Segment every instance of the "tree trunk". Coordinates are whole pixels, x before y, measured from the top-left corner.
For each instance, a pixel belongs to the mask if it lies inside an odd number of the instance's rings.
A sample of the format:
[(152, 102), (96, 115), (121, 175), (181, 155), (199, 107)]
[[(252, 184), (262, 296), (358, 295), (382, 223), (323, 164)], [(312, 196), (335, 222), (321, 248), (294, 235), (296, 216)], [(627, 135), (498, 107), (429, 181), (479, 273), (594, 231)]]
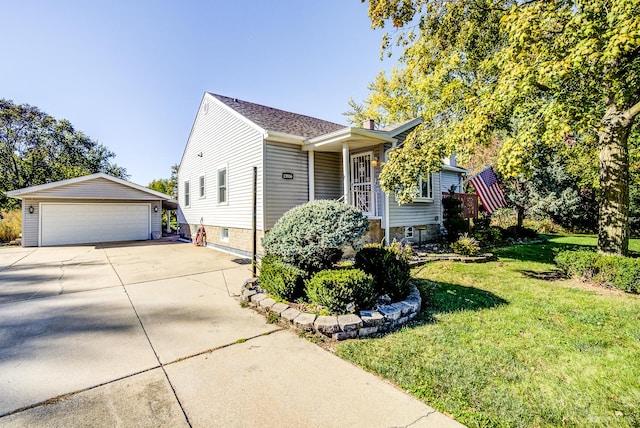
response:
[(606, 111), (599, 134), (599, 159), (600, 185), (598, 251), (604, 253), (625, 255), (628, 253), (629, 233), (628, 215), (629, 211), (629, 164), (627, 140), (633, 121), (621, 110), (614, 103), (610, 103)]
[(518, 205), (517, 207), (516, 205), (517, 223), (517, 228), (518, 230), (522, 230), (523, 226), (523, 222), (525, 215), (525, 211), (524, 206), (522, 206)]

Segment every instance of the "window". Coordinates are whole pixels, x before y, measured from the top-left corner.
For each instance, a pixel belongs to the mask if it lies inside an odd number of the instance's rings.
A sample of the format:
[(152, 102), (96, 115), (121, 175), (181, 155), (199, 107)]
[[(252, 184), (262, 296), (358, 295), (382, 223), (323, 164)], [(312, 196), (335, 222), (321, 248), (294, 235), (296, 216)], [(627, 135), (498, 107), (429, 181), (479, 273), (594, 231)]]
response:
[(418, 195), (416, 199), (417, 201), (426, 200), (433, 200), (433, 188), (432, 184), (431, 175), (427, 176), (426, 180), (420, 177), (418, 183)]
[(227, 168), (222, 169), (218, 170), (218, 203), (222, 204), (227, 202)]
[(220, 240), (224, 242), (228, 242), (229, 240), (229, 229), (227, 228), (221, 228), (220, 231)]
[(184, 201), (186, 207), (190, 206), (190, 188), (189, 181), (185, 181), (184, 184)]
[(205, 196), (205, 178), (204, 176), (200, 176), (199, 181), (199, 192), (200, 198), (204, 198)]
[(412, 227), (405, 227), (405, 238), (410, 239), (412, 239), (414, 235), (414, 228)]

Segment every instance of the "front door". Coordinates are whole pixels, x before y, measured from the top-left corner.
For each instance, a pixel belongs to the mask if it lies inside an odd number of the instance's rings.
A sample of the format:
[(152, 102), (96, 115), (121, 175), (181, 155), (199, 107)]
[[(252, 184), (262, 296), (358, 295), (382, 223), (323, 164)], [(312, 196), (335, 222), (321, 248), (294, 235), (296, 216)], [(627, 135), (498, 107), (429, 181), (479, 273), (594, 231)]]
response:
[(354, 206), (369, 216), (373, 216), (375, 205), (373, 195), (373, 168), (371, 164), (373, 152), (368, 152), (351, 155), (351, 199)]

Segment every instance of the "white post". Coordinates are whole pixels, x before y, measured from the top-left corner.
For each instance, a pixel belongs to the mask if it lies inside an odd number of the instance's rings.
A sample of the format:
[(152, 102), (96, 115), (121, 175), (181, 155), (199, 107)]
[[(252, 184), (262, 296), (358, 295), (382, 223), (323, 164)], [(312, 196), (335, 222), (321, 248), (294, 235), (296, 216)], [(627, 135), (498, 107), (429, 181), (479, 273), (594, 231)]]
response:
[(308, 154), (308, 200), (311, 201), (315, 200), (315, 172), (314, 151), (309, 149)]
[(168, 209), (166, 210), (167, 218), (166, 232), (169, 233), (171, 232), (170, 224), (171, 216), (171, 211)]
[(350, 171), (350, 155), (349, 148), (347, 143), (343, 143), (342, 147), (343, 161), (343, 187), (344, 203), (350, 204)]

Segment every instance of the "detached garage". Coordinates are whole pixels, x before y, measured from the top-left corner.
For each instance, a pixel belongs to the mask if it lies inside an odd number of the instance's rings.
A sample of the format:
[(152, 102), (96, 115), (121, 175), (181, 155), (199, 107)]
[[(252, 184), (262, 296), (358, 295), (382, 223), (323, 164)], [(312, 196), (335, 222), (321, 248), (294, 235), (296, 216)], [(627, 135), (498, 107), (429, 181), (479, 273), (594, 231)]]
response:
[(162, 209), (177, 209), (177, 203), (168, 196), (136, 184), (101, 173), (7, 192), (8, 196), (22, 200), (22, 245), (26, 247), (45, 246), (121, 241), (157, 239), (162, 235)]

